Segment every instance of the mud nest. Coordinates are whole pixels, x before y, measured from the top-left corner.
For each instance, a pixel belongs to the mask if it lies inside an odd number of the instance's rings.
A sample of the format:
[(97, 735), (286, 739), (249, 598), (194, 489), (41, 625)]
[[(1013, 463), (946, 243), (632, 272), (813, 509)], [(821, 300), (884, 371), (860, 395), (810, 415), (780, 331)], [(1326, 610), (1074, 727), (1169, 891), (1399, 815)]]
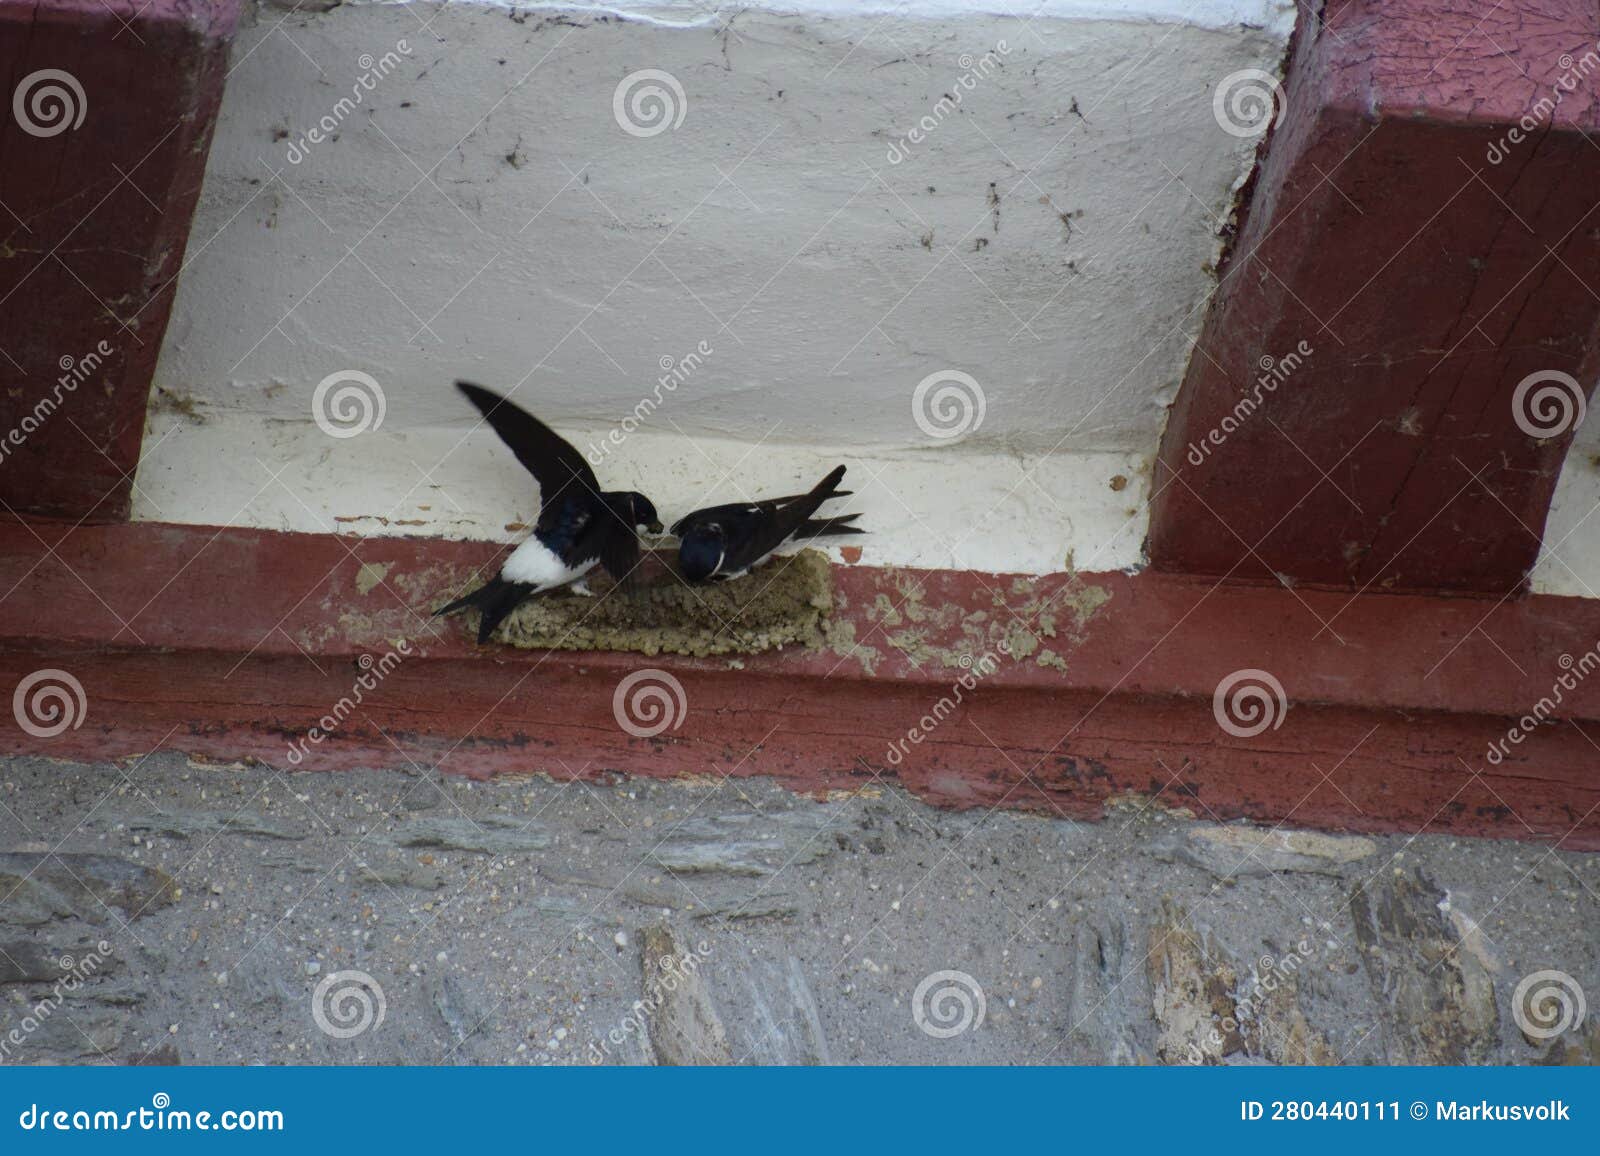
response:
[(509, 645), (530, 649), (613, 650), (705, 656), (755, 653), (796, 644), (815, 649), (824, 645), (833, 599), (830, 562), (822, 552), (809, 549), (792, 556), (776, 558), (742, 578), (705, 586), (687, 587), (650, 556), (640, 569), (636, 589), (619, 589), (600, 577), (592, 581), (593, 598), (562, 592), (524, 602), (498, 629), (496, 639)]

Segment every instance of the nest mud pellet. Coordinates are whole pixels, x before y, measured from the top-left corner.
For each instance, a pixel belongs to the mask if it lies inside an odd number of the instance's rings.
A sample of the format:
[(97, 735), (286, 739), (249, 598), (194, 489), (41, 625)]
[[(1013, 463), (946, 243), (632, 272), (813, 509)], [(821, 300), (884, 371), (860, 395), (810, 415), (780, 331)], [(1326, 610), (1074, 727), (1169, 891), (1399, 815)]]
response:
[(822, 647), (833, 604), (831, 567), (825, 554), (811, 549), (795, 555), (776, 558), (740, 579), (689, 588), (650, 560), (641, 569), (637, 589), (617, 589), (598, 576), (591, 583), (593, 598), (563, 592), (531, 599), (518, 608), (496, 632), (497, 641), (530, 649), (613, 650), (705, 656), (754, 653), (795, 644), (811, 648)]

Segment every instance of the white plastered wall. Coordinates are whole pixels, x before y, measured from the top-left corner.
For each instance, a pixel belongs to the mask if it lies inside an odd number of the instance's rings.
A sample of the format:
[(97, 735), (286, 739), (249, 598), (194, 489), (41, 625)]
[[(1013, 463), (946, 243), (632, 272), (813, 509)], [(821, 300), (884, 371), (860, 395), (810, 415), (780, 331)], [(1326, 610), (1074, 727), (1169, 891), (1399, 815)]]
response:
[[(501, 389), (596, 453), (606, 485), (643, 488), (668, 515), (707, 501), (792, 491), (843, 460), (871, 530), (865, 562), (1036, 572), (1138, 564), (1149, 460), (1213, 286), (1220, 226), (1252, 161), (1255, 137), (1224, 132), (1212, 99), (1225, 76), (1279, 67), (1295, 10), (1289, 0), (844, 4), (505, 5), (473, 3), (345, 4), (320, 14), (263, 7), (240, 37), (159, 375), (137, 498), (140, 518), (307, 530), (513, 538), (535, 512), (532, 484), (449, 386), (459, 376)], [(353, 437), (332, 437), (314, 419), (317, 384), (338, 373), (366, 374), (382, 393), (382, 422)], [(668, 125), (647, 119), (658, 107), (627, 102), (642, 84), (666, 95)], [(968, 431), (945, 438), (927, 403), (950, 387), (948, 418)], [(955, 373), (927, 389), (921, 423), (913, 403), (921, 381)]]

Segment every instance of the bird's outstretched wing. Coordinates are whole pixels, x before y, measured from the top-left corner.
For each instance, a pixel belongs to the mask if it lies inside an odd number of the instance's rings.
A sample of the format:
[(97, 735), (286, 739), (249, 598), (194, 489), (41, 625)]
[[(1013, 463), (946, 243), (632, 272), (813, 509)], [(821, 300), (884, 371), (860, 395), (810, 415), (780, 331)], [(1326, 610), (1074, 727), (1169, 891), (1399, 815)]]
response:
[(558, 508), (557, 503), (576, 492), (597, 498), (601, 488), (592, 468), (577, 449), (542, 422), (509, 400), (483, 387), (464, 381), (457, 381), (457, 387), (475, 406), (521, 463), (537, 480), (540, 488), (541, 520)]

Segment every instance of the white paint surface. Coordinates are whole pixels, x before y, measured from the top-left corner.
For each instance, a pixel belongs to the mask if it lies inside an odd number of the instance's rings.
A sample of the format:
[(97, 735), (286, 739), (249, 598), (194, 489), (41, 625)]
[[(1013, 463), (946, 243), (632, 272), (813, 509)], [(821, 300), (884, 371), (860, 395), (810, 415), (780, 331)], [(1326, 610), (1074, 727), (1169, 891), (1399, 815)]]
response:
[[(840, 545), (860, 546), (866, 564), (1050, 574), (1072, 564), (1083, 570), (1121, 569), (1137, 563), (1143, 536), (1147, 474), (1137, 453), (1083, 453), (1040, 456), (912, 451), (874, 455), (681, 435), (670, 429), (635, 432), (596, 472), (604, 487), (641, 490), (654, 501), (665, 524), (706, 505), (785, 495), (809, 489), (840, 461), (848, 466), (844, 488), (853, 492), (829, 509), (836, 513), (859, 511), (869, 535), (832, 541), (835, 558)], [(152, 425), (139, 477), (141, 517), (192, 522), (381, 536), (420, 533), (511, 542), (525, 537), (538, 512), (537, 485), (487, 426), (473, 426), (464, 401), (454, 426), (333, 439), (307, 423), (268, 424), (234, 417), (200, 425), (163, 415)], [(561, 432), (579, 446), (607, 431), (563, 427)]]
[(1546, 525), (1539, 559), (1529, 578), (1534, 593), (1600, 598), (1600, 464), (1600, 419), (1592, 411), (1577, 430), (1562, 469)]
[[(459, 375), (505, 391), (560, 429), (604, 433), (654, 390), (662, 364), (705, 343), (713, 350), (614, 458), (667, 514), (695, 502), (790, 492), (845, 460), (873, 530), (865, 561), (1041, 572), (1137, 562), (1144, 474), (1210, 292), (1218, 225), (1249, 165), (1254, 142), (1222, 132), (1211, 111), (1217, 81), (1243, 68), (1277, 69), (1295, 6), (1286, 0), (1068, 2), (980, 2), (748, 4), (716, 12), (685, 1), (607, 10), (571, 5), (510, 9), (486, 3), (345, 5), (320, 15), (265, 10), (241, 35), (157, 383), (189, 414), (154, 413), (138, 516), (190, 522), (506, 537), (505, 524), (531, 519), (531, 487), (485, 429), (460, 446), (471, 422), (449, 382)], [(911, 395), (924, 377), (947, 369), (970, 374), (984, 393), (984, 423), (962, 440), (930, 439), (912, 418)], [(349, 369), (372, 375), (385, 393), (384, 424), (355, 438), (330, 439), (309, 420), (316, 383)], [(619, 128), (612, 97), (626, 75), (664, 69), (685, 92), (681, 125), (642, 139)], [(371, 60), (393, 51), (400, 63), (345, 113), (332, 113)], [(963, 100), (917, 144), (905, 135), (953, 91)], [(338, 132), (291, 164), (288, 150), (330, 114)], [(428, 502), (419, 469), (445, 487)]]
[[(815, 16), (895, 16), (910, 19), (962, 19), (977, 15), (1004, 16), (1022, 20), (1142, 20), (1183, 23), (1206, 28), (1229, 29), (1241, 26), (1270, 29), (1286, 37), (1293, 27), (1295, 5), (1265, 0), (1051, 0), (803, 0), (744, 0), (723, 10), (705, 0), (634, 0), (626, 4), (597, 2), (518, 3), (513, 0), (479, 0), (502, 8), (544, 12), (566, 12), (591, 15), (602, 14), (677, 28), (715, 26), (737, 11), (756, 11)], [(353, 0), (357, 3), (404, 3), (408, 0)]]

